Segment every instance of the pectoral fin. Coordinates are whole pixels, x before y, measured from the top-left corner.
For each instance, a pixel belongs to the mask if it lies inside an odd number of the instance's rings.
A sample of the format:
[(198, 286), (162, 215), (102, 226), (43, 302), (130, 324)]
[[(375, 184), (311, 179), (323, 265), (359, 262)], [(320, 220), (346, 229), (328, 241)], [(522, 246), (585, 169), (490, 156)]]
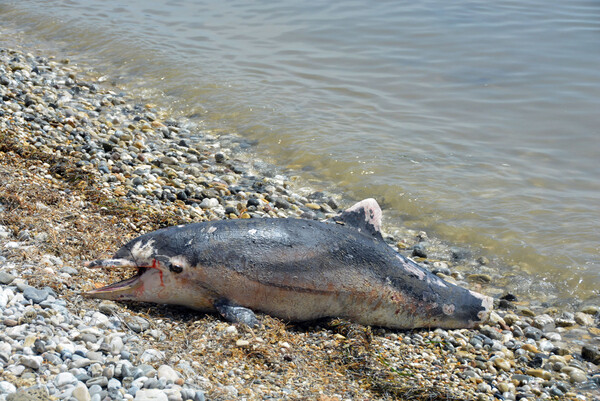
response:
[(253, 311), (247, 308), (237, 305), (236, 305), (225, 299), (222, 299), (215, 302), (214, 306), (221, 315), (228, 321), (234, 323), (242, 323), (246, 325), (251, 328), (253, 328), (259, 325), (259, 322), (255, 315)]

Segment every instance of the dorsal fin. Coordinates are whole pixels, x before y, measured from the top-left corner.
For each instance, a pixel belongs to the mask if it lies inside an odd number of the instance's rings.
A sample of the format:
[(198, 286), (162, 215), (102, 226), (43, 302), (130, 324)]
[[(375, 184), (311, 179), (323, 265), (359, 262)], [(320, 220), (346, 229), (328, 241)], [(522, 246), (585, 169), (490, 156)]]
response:
[(367, 235), (371, 235), (379, 239), (382, 239), (381, 230), (382, 211), (375, 199), (369, 198), (359, 202), (347, 209), (334, 219), (347, 225), (355, 228)]

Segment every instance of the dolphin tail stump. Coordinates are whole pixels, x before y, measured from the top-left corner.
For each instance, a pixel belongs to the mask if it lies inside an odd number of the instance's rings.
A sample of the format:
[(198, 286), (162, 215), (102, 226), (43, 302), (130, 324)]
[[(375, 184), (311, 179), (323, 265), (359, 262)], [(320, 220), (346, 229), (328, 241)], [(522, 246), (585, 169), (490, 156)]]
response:
[(469, 328), (487, 319), (493, 303), (491, 298), (445, 281), (398, 253), (383, 241), (380, 230), (382, 213), (375, 199), (366, 199), (346, 210), (333, 221), (323, 222), (299, 219), (241, 219), (204, 222), (161, 229), (141, 236), (124, 245), (112, 258), (89, 262), (88, 267), (133, 267), (138, 272), (131, 278), (85, 293), (87, 297), (184, 305), (205, 312), (218, 312), (228, 320), (254, 326), (259, 323), (252, 311), (266, 313), (288, 321), (307, 321), (329, 317), (339, 317), (363, 324), (402, 329), (438, 327), (445, 328)]

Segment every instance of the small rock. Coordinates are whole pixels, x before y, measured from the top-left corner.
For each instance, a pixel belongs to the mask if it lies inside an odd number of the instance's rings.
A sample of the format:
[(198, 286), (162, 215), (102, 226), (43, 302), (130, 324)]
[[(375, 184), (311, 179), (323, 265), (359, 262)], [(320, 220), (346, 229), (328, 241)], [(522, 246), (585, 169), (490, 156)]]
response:
[(582, 383), (586, 381), (587, 381), (587, 375), (582, 370), (574, 368), (568, 373), (571, 383)]
[(528, 369), (526, 372), (527, 375), (544, 379), (545, 380), (550, 380), (552, 376), (550, 372), (542, 369)]
[(451, 249), (451, 256), (454, 261), (459, 261), (468, 258), (471, 254), (469, 250), (461, 248), (455, 247)]
[(23, 365), (32, 369), (36, 370), (40, 368), (43, 362), (43, 358), (40, 356), (32, 356), (26, 355), (21, 357), (20, 362)]
[(490, 275), (486, 274), (471, 274), (467, 276), (467, 280), (474, 282), (486, 283), (490, 283), (492, 279)]
[(290, 203), (283, 199), (279, 198), (277, 199), (276, 199), (274, 203), (275, 207), (282, 209), (289, 209), (290, 207)]
[(72, 373), (68, 372), (61, 372), (55, 377), (54, 381), (54, 385), (59, 389), (68, 385), (71, 385), (79, 382), (77, 379)]
[(541, 314), (543, 315), (536, 316), (533, 321), (533, 326), (541, 330), (549, 330), (554, 329), (555, 325), (555, 322), (553, 318), (547, 314)]
[(591, 315), (600, 315), (600, 307), (592, 305), (590, 305), (583, 307), (581, 310), (581, 312)]
[(153, 349), (148, 349), (144, 351), (140, 357), (140, 361), (143, 363), (156, 362), (161, 360), (165, 358), (165, 355), (161, 351)]
[(135, 401), (168, 401), (168, 397), (162, 390), (156, 389), (139, 389), (135, 394)]
[(75, 275), (79, 274), (79, 271), (75, 268), (68, 266), (63, 266), (60, 270), (60, 272), (69, 274), (70, 275)]
[(477, 384), (477, 390), (481, 393), (487, 393), (491, 392), (491, 386), (488, 384), (484, 382)]
[(422, 244), (417, 244), (413, 247), (412, 256), (424, 258), (427, 258), (427, 255), (425, 246)]
[(12, 283), (15, 278), (13, 275), (4, 271), (0, 271), (0, 283), (4, 285), (8, 285)]
[(238, 334), (238, 330), (237, 329), (234, 325), (230, 325), (225, 329), (225, 333), (229, 335), (236, 335)]
[(16, 387), (11, 383), (7, 381), (0, 381), (0, 394), (8, 394), (16, 392)]
[(219, 203), (218, 199), (214, 198), (204, 198), (201, 202), (199, 206), (204, 209), (212, 209), (218, 206), (220, 204)]
[(600, 365), (600, 348), (596, 346), (590, 345), (584, 345), (582, 348), (581, 354), (583, 359), (587, 361), (591, 362), (595, 364)]
[(42, 302), (48, 298), (49, 294), (49, 292), (45, 289), (39, 289), (29, 286), (28, 286), (23, 290), (23, 294), (26, 299), (30, 300), (35, 303), (38, 304)]
[(577, 312), (574, 317), (577, 324), (581, 325), (582, 326), (594, 326), (595, 324), (595, 320), (593, 316), (589, 314), (582, 312)]
[(119, 336), (115, 336), (111, 341), (109, 345), (111, 354), (116, 355), (120, 354), (123, 349), (124, 345), (122, 338)]
[(178, 374), (174, 369), (167, 365), (162, 365), (158, 368), (157, 373), (157, 375), (159, 379), (163, 378), (167, 380), (170, 380), (174, 382), (179, 378)]
[(78, 382), (73, 390), (72, 395), (77, 401), (91, 401), (91, 396), (87, 386), (83, 383), (82, 382)]
[(482, 256), (477, 259), (477, 262), (482, 265), (488, 265), (489, 263), (489, 259), (487, 257), (483, 256)]
[(502, 370), (506, 371), (510, 371), (511, 369), (511, 365), (509, 361), (503, 358), (495, 358), (493, 361), (495, 367)]
[(527, 327), (523, 330), (524, 335), (528, 338), (531, 338), (537, 341), (541, 339), (542, 335), (542, 331), (541, 330), (531, 326)]
[(536, 354), (540, 352), (536, 346), (532, 344), (530, 344), (526, 343), (522, 345), (522, 349), (523, 349), (529, 352), (536, 353)]

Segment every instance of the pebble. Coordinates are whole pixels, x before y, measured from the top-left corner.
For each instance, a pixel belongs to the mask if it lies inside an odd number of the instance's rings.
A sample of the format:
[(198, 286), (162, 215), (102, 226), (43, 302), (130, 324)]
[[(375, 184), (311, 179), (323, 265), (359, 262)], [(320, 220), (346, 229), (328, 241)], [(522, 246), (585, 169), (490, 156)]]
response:
[(582, 312), (579, 312), (575, 313), (574, 318), (576, 323), (582, 326), (594, 326), (595, 324), (595, 318), (591, 315), (587, 313)]
[(495, 367), (502, 370), (506, 371), (510, 371), (511, 370), (511, 366), (510, 362), (503, 358), (495, 358), (493, 361)]
[(78, 383), (77, 379), (72, 373), (68, 372), (63, 372), (58, 374), (54, 380), (54, 383), (56, 387), (61, 388), (70, 385)]
[(140, 357), (140, 360), (142, 363), (157, 362), (165, 358), (165, 357), (164, 353), (158, 350), (154, 349), (148, 349), (144, 351)]
[(582, 348), (581, 355), (584, 360), (589, 361), (597, 365), (600, 365), (600, 347), (591, 345), (584, 345)]
[(3, 271), (0, 270), (0, 283), (4, 285), (7, 285), (12, 283), (15, 278), (16, 277), (7, 272)]
[(91, 401), (91, 396), (87, 386), (83, 383), (81, 382), (77, 382), (72, 392), (72, 396), (78, 401)]
[(49, 294), (48, 290), (43, 289), (39, 289), (32, 287), (29, 286), (23, 290), (23, 296), (27, 299), (32, 301), (33, 302), (38, 304), (42, 302), (48, 298)]
[(162, 365), (158, 368), (157, 373), (157, 375), (159, 379), (163, 378), (167, 380), (176, 381), (179, 377), (179, 375), (174, 369), (167, 365)]
[(526, 372), (527, 375), (544, 379), (545, 380), (549, 380), (552, 376), (552, 374), (548, 371), (541, 369), (528, 369)]
[(135, 395), (135, 401), (168, 401), (168, 396), (163, 391), (156, 389), (142, 389), (137, 391)]

